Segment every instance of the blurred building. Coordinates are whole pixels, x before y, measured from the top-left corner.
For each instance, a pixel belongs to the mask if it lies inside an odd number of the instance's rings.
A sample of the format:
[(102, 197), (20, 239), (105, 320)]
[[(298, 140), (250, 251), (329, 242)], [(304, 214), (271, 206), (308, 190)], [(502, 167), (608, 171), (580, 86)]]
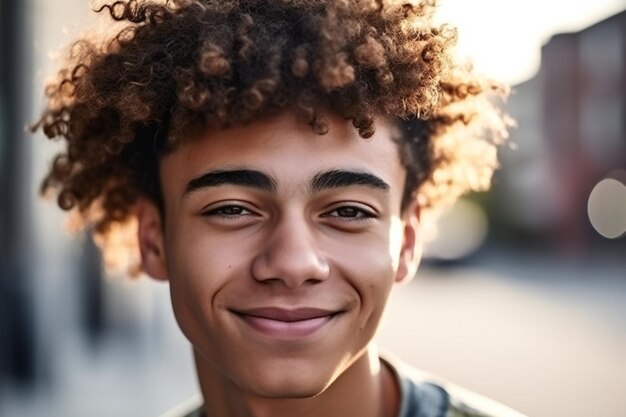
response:
[(27, 2), (0, 0), (0, 181), (2, 199), (0, 205), (0, 386), (4, 380), (21, 382), (26, 387), (53, 377), (52, 360), (64, 342), (64, 335), (77, 333), (89, 338), (98, 337), (104, 330), (105, 295), (98, 251), (90, 244), (84, 245), (85, 239), (73, 239), (65, 233), (63, 215), (53, 202), (44, 203), (39, 196), (39, 184), (53, 154), (59, 149), (57, 143), (49, 143), (40, 132), (35, 137), (26, 130), (37, 119), (42, 107), (44, 86), (47, 77), (53, 73), (57, 63), (51, 58), (69, 39), (68, 32), (78, 31), (76, 27), (67, 27), (72, 21), (75, 26), (83, 24), (90, 13), (89, 5), (80, 0), (74, 0), (57, 3), (38, 0)]
[[(535, 77), (516, 86), (507, 109), (520, 126), (511, 134), (518, 150), (504, 152), (503, 170), (496, 186), (498, 192), (497, 205), (502, 222), (512, 226), (512, 234), (520, 233), (528, 237), (553, 243), (567, 252), (575, 254), (584, 253), (604, 243), (591, 226), (587, 210), (590, 194), (596, 184), (604, 178), (614, 178), (625, 184), (624, 173), (626, 164), (626, 10), (578, 32), (555, 35), (541, 50), (541, 68)], [(625, 238), (610, 244), (623, 247)], [(613, 214), (622, 219), (626, 218), (626, 212)]]
[(28, 306), (32, 293), (28, 257), (32, 243), (29, 222), (29, 196), (24, 187), (28, 182), (28, 174), (30, 167), (28, 155), (29, 147), (22, 139), (24, 114), (26, 113), (30, 97), (21, 89), (27, 84), (23, 69), (26, 65), (27, 59), (23, 47), (27, 34), (24, 28), (24, 8), (17, 2), (1, 0), (0, 5), (0, 183), (1, 190), (0, 217), (0, 341), (0, 382), (3, 375), (9, 375), (15, 379), (22, 381), (32, 378), (34, 371), (34, 355), (35, 335), (33, 329), (32, 311)]
[[(0, 202), (0, 416), (45, 415), (122, 415), (157, 415), (193, 393), (196, 388), (188, 345), (176, 327), (170, 309), (168, 288), (148, 280), (104, 279), (98, 250), (86, 235), (70, 236), (65, 226), (66, 216), (53, 201), (44, 201), (39, 195), (39, 186), (54, 154), (60, 150), (60, 143), (47, 140), (40, 131), (33, 135), (26, 130), (40, 115), (44, 102), (44, 85), (59, 66), (66, 46), (95, 21), (89, 2), (82, 0), (66, 0), (61, 2), (0, 0)], [(177, 382), (172, 386), (162, 383), (166, 374)], [(103, 392), (103, 387), (113, 389), (113, 402)]]

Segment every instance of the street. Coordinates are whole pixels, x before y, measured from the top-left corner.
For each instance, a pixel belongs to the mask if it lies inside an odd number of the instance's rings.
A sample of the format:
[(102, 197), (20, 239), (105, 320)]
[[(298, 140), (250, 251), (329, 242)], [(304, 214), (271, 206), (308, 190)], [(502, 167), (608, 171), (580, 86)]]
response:
[(489, 260), (485, 265), (445, 270), (422, 269), (414, 283), (395, 292), (389, 309), (386, 325), (380, 335), (381, 345), (396, 353), (410, 363), (504, 403), (533, 417), (626, 417), (626, 398), (623, 393), (626, 382), (626, 274), (624, 265), (613, 262), (565, 264), (549, 259), (527, 257)]

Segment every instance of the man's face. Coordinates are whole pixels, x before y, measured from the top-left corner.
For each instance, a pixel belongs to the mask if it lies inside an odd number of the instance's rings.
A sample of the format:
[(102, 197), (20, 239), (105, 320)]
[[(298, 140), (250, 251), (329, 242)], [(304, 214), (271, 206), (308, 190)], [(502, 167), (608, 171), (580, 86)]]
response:
[(319, 394), (364, 353), (376, 330), (393, 283), (410, 275), (416, 256), (416, 215), (412, 209), (402, 215), (400, 206), (405, 176), (389, 125), (379, 119), (376, 133), (371, 139), (361, 139), (348, 122), (330, 117), (328, 135), (318, 136), (288, 113), (255, 122), (248, 126), (210, 133), (182, 146), (162, 159), (161, 176), (166, 214), (162, 237), (161, 274), (144, 253), (144, 265), (149, 273), (169, 278), (174, 312), (182, 330), (206, 364), (246, 391), (269, 397), (301, 397)]

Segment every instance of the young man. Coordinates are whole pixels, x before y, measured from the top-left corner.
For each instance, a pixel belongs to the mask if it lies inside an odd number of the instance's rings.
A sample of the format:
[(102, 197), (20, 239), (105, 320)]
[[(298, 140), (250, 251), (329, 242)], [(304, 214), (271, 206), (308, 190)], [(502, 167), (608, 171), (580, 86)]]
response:
[(109, 266), (126, 266), (170, 283), (172, 305), (180, 328), (193, 346), (203, 401), (175, 415), (223, 417), (282, 416), (369, 417), (520, 416), (508, 408), (451, 387), (428, 381), (397, 361), (380, 358), (372, 341), (392, 286), (410, 279), (417, 270), (423, 238), (420, 222), (467, 190), (486, 188), (495, 165), (495, 142), (504, 136), (504, 121), (486, 95), (504, 89), (477, 77), (450, 56), (457, 34), (452, 28), (432, 26), (433, 2), (264, 0), (131, 1), (102, 6), (117, 21), (127, 24), (105, 41), (81, 39), (73, 45), (67, 66), (47, 90), (48, 107), (39, 124), (49, 137), (63, 136), (68, 148), (56, 158), (42, 188), (58, 192), (58, 204), (92, 227)]

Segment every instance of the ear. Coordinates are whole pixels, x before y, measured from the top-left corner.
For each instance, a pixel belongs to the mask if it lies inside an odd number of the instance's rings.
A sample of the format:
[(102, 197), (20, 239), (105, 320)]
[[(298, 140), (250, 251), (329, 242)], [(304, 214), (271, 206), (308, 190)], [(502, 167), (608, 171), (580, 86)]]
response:
[(415, 275), (421, 259), (423, 241), (422, 240), (420, 221), (420, 208), (416, 200), (403, 212), (402, 219), (404, 227), (402, 244), (398, 269), (396, 273), (395, 283), (408, 283)]
[(140, 198), (136, 206), (136, 211), (138, 222), (138, 239), (143, 269), (149, 275), (155, 279), (160, 280), (168, 280), (166, 265), (164, 242), (163, 223), (160, 211), (154, 203), (146, 198)]

